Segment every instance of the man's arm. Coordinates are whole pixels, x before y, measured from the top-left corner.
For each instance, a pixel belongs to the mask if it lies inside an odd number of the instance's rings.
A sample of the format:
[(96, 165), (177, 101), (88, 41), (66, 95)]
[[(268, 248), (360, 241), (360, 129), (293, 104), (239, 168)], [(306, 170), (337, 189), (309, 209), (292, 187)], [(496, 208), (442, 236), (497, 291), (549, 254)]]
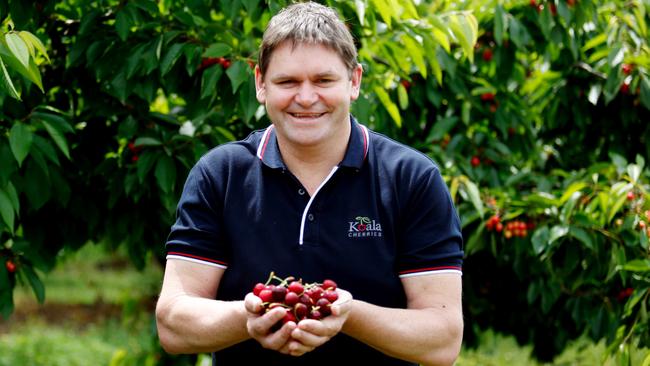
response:
[(217, 351), (253, 337), (265, 347), (279, 350), (286, 344), (294, 327), (286, 324), (277, 332), (269, 334), (269, 329), (285, 315), (280, 309), (268, 313), (263, 316), (253, 316), (246, 311), (243, 301), (226, 301), (214, 300), (225, 269), (178, 259), (168, 259), (166, 266), (162, 290), (156, 308), (157, 327), (161, 345), (168, 353), (200, 353)]
[(407, 360), (425, 365), (452, 365), (458, 356), (461, 346), (463, 330), (462, 305), (462, 285), (461, 276), (457, 274), (434, 274), (403, 278), (402, 282), (407, 296), (407, 309), (398, 309), (381, 307), (353, 299), (352, 309), (343, 328), (343, 332), (393, 357)]
[(166, 266), (162, 289), (156, 308), (157, 325), (160, 342), (164, 349), (170, 353), (195, 353), (210, 352), (227, 347), (244, 340), (249, 337), (246, 331), (246, 313), (242, 302), (227, 302), (214, 300), (218, 286), (225, 269), (178, 259), (168, 259)]

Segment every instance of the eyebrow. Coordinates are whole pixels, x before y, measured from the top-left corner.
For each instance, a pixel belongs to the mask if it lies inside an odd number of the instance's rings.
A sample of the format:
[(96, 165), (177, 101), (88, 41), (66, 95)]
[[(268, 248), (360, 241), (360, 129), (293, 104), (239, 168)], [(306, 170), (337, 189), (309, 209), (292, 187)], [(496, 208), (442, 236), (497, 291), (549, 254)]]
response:
[[(340, 76), (335, 73), (336, 72), (329, 71), (324, 72), (318, 73), (313, 76), (316, 78), (337, 78)], [(271, 77), (270, 78), (271, 81), (276, 81), (289, 79), (293, 79), (296, 78), (292, 75), (288, 74), (279, 74)]]

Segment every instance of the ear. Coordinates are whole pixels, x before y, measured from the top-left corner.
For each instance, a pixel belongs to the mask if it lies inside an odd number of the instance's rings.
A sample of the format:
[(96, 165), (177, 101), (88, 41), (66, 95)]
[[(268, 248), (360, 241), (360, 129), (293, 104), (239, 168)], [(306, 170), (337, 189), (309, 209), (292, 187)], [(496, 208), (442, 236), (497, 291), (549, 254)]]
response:
[(359, 97), (362, 77), (363, 72), (363, 68), (361, 64), (357, 64), (357, 67), (352, 71), (351, 82), (351, 92), (350, 96), (351, 102), (355, 100)]
[(259, 103), (263, 105), (265, 104), (266, 99), (265, 92), (266, 94), (264, 79), (259, 66), (260, 65), (256, 65), (255, 70), (255, 81), (256, 93), (256, 97)]

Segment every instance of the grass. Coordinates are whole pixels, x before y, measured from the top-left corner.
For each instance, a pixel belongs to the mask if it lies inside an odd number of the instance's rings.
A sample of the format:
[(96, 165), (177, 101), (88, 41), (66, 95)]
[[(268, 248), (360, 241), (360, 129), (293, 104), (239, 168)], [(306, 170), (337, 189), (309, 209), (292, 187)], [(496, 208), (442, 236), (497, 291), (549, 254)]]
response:
[[(157, 344), (153, 314), (153, 301), (159, 289), (162, 278), (162, 270), (158, 264), (152, 261), (142, 272), (133, 268), (123, 253), (112, 253), (99, 245), (87, 245), (79, 251), (63, 255), (55, 270), (43, 277), (47, 292), (45, 305), (37, 304), (29, 288), (20, 287), (15, 292), (16, 310), (9, 320), (0, 320), (0, 366), (19, 365), (52, 366), (100, 365), (113, 366), (153, 366), (162, 357), (166, 357)], [(481, 335), (478, 349), (463, 349), (455, 366), (499, 366), (503, 365), (566, 366), (619, 365), (618, 359), (602, 359), (605, 352), (605, 343), (594, 344), (586, 339), (580, 339), (571, 344), (552, 364), (542, 364), (531, 358), (532, 346), (518, 346), (513, 337), (496, 334), (488, 331)], [(630, 365), (650, 366), (650, 350), (633, 350)], [(212, 364), (208, 355), (199, 355), (197, 360), (177, 359), (167, 364), (206, 366)]]

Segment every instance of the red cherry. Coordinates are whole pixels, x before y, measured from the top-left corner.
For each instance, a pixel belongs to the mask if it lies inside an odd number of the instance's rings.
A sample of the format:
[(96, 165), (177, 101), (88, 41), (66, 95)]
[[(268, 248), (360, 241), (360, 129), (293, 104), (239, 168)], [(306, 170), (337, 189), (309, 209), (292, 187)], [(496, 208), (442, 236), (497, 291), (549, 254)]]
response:
[(483, 60), (488, 62), (491, 61), (493, 57), (493, 53), (491, 49), (488, 48), (483, 51), (482, 56)]
[(533, 7), (537, 7), (537, 5), (536, 0), (530, 0), (530, 6)]
[(291, 321), (295, 323), (297, 320), (296, 316), (289, 310), (288, 309), (282, 321), (283, 324), (287, 323)]
[(334, 290), (328, 290), (323, 293), (323, 298), (327, 299), (328, 301), (332, 303), (336, 301), (338, 298), (338, 293)]
[(284, 299), (284, 303), (290, 306), (292, 306), (298, 303), (300, 298), (298, 294), (294, 292), (288, 291)]
[(314, 303), (312, 299), (309, 295), (305, 293), (306, 294), (301, 295), (299, 299), (300, 303), (310, 306)]
[(305, 293), (311, 298), (313, 302), (315, 302), (321, 298), (323, 294), (323, 289), (319, 287), (315, 287), (310, 289)]
[(273, 301), (280, 302), (284, 300), (287, 293), (287, 288), (283, 286), (276, 286), (276, 287), (272, 289), (272, 293)]
[(319, 320), (323, 318), (323, 315), (321, 311), (317, 310), (312, 310), (309, 315), (309, 317), (310, 319)]
[(273, 291), (272, 291), (268, 289), (263, 289), (265, 290), (260, 291), (259, 295), (258, 295), (263, 302), (271, 302), (273, 299)]
[(639, 228), (642, 230), (646, 228), (646, 223), (644, 221), (640, 221), (638, 224)]
[(626, 196), (628, 201), (633, 201), (635, 198), (635, 194), (631, 191), (629, 191)]
[(570, 6), (574, 6), (575, 4), (575, 0), (566, 0), (567, 5)]
[(288, 289), (289, 291), (297, 294), (300, 295), (302, 294), (304, 290), (304, 286), (298, 281), (294, 281), (289, 284)]
[(503, 224), (499, 222), (499, 223), (496, 224), (495, 229), (498, 232), (502, 232), (503, 228)]
[(410, 89), (411, 85), (411, 83), (407, 80), (401, 80), (401, 82), (400, 82), (403, 87), (408, 91)]
[(630, 87), (629, 83), (625, 82), (622, 83), (620, 87), (620, 92), (624, 94), (628, 94), (629, 92), (629, 87)]
[(261, 283), (257, 283), (254, 287), (253, 289), (253, 293), (255, 296), (259, 296), (260, 292), (265, 289), (266, 286), (265, 285)]
[(326, 316), (331, 314), (331, 305), (330, 301), (325, 298), (322, 298), (317, 301), (316, 305), (321, 313), (321, 315)]
[(480, 164), (480, 158), (477, 156), (473, 156), (470, 161), (472, 166), (474, 167), (478, 167)]
[(133, 155), (131, 159), (132, 162), (137, 162), (139, 160), (139, 156), (137, 155)]
[(302, 303), (299, 303), (294, 305), (294, 314), (297, 319), (297, 320), (301, 320), (305, 318), (307, 315), (309, 311), (308, 306)]
[(8, 272), (10, 273), (14, 273), (16, 270), (16, 265), (12, 260), (8, 260), (5, 262), (5, 266)]
[[(337, 283), (330, 279), (325, 279), (322, 284), (322, 288), (326, 290), (336, 290), (337, 288)], [(648, 212), (650, 212), (649, 210)]]
[(485, 93), (481, 94), (481, 97), (480, 97), (482, 101), (493, 101), (495, 99), (495, 95), (493, 93), (487, 92), (489, 93)]
[(631, 64), (623, 64), (621, 68), (622, 68), (622, 72), (626, 75), (630, 75), (632, 73), (634, 66)]

